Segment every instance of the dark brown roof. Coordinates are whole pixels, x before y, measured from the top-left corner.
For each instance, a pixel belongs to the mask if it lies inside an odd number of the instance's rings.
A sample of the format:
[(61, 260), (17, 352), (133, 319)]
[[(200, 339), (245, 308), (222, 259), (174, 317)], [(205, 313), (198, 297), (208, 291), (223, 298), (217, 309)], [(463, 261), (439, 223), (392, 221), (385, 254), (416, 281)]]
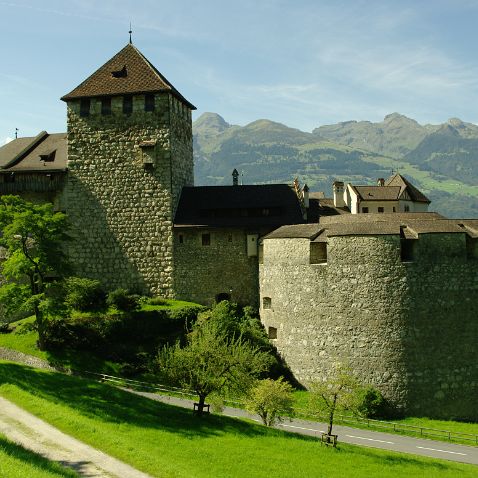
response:
[(67, 166), (67, 134), (63, 133), (49, 134), (44, 131), (35, 137), (21, 138), (12, 141), (0, 148), (0, 172), (39, 172), (62, 171), (66, 170)]
[(238, 227), (277, 227), (284, 224), (295, 224), (303, 222), (302, 214), (299, 202), (296, 195), (290, 186), (283, 184), (275, 184), (271, 185), (216, 186), (183, 187), (174, 222), (175, 227), (207, 227), (226, 227), (231, 226)]
[(164, 92), (169, 92), (181, 101), (191, 109), (196, 110), (195, 106), (185, 99), (175, 88), (142, 54), (138, 49), (131, 44), (127, 44), (124, 48), (72, 91), (61, 98), (65, 101), (79, 98), (133, 94)]
[(267, 239), (290, 238), (307, 238), (315, 242), (323, 242), (327, 237), (338, 236), (365, 235), (398, 235), (410, 239), (417, 239), (420, 234), (441, 233), (465, 233), (474, 238), (478, 237), (478, 220), (447, 219), (436, 213), (392, 213), (376, 215), (360, 214), (323, 217), (319, 224), (293, 225), (280, 227), (265, 237)]
[(361, 200), (366, 201), (385, 201), (398, 200), (400, 193), (400, 186), (352, 186), (357, 193)]
[(399, 197), (401, 197), (406, 190), (412, 201), (417, 202), (421, 202), (430, 203), (431, 201), (420, 191), (412, 184), (401, 175), (397, 173), (389, 178), (388, 178), (384, 185), (388, 187), (393, 186), (400, 186), (400, 192)]
[(309, 197), (309, 208), (307, 211), (307, 221), (312, 223), (313, 222), (318, 222), (321, 216), (330, 216), (346, 214), (350, 214), (350, 211), (348, 207), (335, 207), (333, 199), (329, 198), (324, 198), (323, 193), (319, 193), (322, 194), (322, 198), (316, 198), (311, 195)]
[(310, 224), (288, 225), (283, 226), (273, 231), (263, 238), (265, 239), (292, 238), (303, 238), (312, 240), (322, 231), (324, 231), (324, 227), (317, 224)]

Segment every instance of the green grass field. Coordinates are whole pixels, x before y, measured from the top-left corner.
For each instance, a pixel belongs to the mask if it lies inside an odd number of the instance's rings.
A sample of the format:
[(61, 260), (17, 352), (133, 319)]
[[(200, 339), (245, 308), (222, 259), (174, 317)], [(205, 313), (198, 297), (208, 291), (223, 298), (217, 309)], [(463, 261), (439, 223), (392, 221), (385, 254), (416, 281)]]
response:
[(5, 478), (72, 478), (80, 476), (72, 470), (65, 468), (59, 464), (48, 460), (10, 441), (0, 434), (0, 477)]
[(412, 476), (435, 477), (476, 477), (476, 467), (344, 445), (337, 449), (322, 448), (316, 439), (294, 435), (238, 420), (220, 416), (195, 417), (189, 411), (139, 397), (109, 386), (61, 374), (32, 369), (28, 367), (0, 361), (0, 394), (67, 433), (154, 476), (167, 477), (206, 477), (217, 476), (240, 477), (313, 477), (326, 476), (349, 477), (408, 477)]

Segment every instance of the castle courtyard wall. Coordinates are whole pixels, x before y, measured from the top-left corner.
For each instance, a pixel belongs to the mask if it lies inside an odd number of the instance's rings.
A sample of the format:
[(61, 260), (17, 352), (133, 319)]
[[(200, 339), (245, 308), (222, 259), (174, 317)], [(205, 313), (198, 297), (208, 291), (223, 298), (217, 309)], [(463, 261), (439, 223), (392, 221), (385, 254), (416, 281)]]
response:
[(327, 264), (309, 264), (310, 239), (264, 239), (264, 258), (260, 270), (261, 317), (266, 329), (277, 328), (277, 338), (273, 341), (297, 378), (305, 384), (326, 378), (337, 360), (348, 363), (363, 382), (372, 384), (381, 390), (394, 406), (407, 413), (459, 418), (478, 418), (476, 399), (478, 395), (478, 365), (476, 358), (478, 347), (478, 261), (466, 257), (465, 234), (421, 234), (416, 242), (414, 261), (402, 262), (400, 256), (400, 239), (399, 235), (328, 237)]
[[(239, 228), (179, 228), (175, 230), (174, 248), (175, 290), (178, 298), (209, 305), (216, 301), (219, 296), (225, 298), (225, 293), (232, 301), (245, 305), (257, 306), (259, 293), (258, 274), (258, 261), (256, 256), (248, 257), (247, 252), (247, 239), (246, 232)], [(203, 245), (203, 235), (208, 235), (210, 240), (209, 245)]]

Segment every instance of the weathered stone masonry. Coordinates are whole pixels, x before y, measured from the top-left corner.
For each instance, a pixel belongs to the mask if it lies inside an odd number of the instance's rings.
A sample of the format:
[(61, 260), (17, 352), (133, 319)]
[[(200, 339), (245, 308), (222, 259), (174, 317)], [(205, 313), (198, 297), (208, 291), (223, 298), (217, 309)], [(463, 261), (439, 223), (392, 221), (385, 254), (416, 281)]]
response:
[(334, 361), (347, 361), (362, 380), (378, 387), (392, 403), (410, 413), (421, 413), (436, 416), (477, 419), (478, 365), (476, 358), (478, 343), (478, 259), (466, 256), (465, 234), (421, 234), (415, 245), (415, 259), (409, 263), (400, 261), (400, 235), (328, 237), (327, 264), (309, 264), (310, 240), (302, 238), (264, 239), (264, 261), (260, 268), (261, 299), (266, 298), (266, 309), (262, 308), (261, 315), (265, 326), (277, 328), (276, 346), (298, 378), (305, 383), (326, 377)]
[[(122, 113), (122, 96), (112, 97), (112, 115), (101, 115), (101, 100), (92, 98), (90, 116), (80, 117), (80, 100), (68, 101), (68, 160), (69, 176), (65, 194), (66, 209), (73, 225), (75, 241), (68, 247), (77, 274), (100, 279), (108, 288), (123, 287), (169, 296), (173, 296), (173, 245), (172, 220), (182, 186), (193, 184), (192, 135), (190, 110), (169, 93), (155, 94), (155, 111), (144, 111), (144, 95), (134, 95), (132, 115)], [(143, 155), (152, 156), (152, 165), (144, 165)]]

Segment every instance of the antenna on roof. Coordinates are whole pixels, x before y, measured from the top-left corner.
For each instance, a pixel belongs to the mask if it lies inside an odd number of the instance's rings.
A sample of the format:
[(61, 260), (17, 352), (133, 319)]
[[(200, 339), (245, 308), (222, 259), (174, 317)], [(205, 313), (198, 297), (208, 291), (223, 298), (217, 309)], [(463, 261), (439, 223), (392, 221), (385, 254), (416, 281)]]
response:
[(17, 128), (15, 128), (15, 139), (19, 138), (18, 137), (18, 133), (19, 129)]
[(132, 30), (131, 21), (130, 23), (130, 28), (128, 34), (129, 32), (129, 43), (132, 44)]

